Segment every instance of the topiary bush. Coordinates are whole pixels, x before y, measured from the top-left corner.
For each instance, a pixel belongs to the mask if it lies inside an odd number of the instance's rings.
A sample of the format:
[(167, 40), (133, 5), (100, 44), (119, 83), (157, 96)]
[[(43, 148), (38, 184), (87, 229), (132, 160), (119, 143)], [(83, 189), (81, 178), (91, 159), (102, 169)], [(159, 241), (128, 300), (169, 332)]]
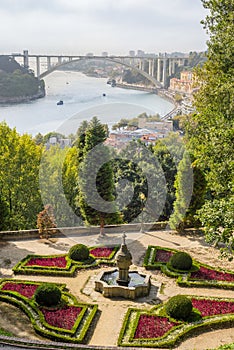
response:
[(185, 321), (188, 320), (188, 319), (191, 314), (193, 308), (192, 303), (192, 301), (187, 297), (183, 295), (176, 295), (169, 299), (165, 306), (165, 310), (168, 315), (177, 320), (181, 320)]
[(173, 269), (180, 270), (188, 271), (191, 269), (192, 265), (192, 259), (190, 255), (188, 253), (184, 252), (177, 252), (171, 256), (169, 261), (168, 264), (169, 269), (171, 266)]
[(54, 306), (58, 305), (61, 299), (61, 294), (62, 296), (61, 290), (54, 284), (44, 283), (38, 287), (36, 291), (34, 297), (35, 297), (35, 301), (40, 305), (45, 306), (51, 307), (49, 306)]
[(89, 250), (87, 246), (82, 244), (77, 244), (73, 246), (70, 249), (68, 254), (69, 258), (75, 261), (84, 261), (88, 259), (89, 257)]

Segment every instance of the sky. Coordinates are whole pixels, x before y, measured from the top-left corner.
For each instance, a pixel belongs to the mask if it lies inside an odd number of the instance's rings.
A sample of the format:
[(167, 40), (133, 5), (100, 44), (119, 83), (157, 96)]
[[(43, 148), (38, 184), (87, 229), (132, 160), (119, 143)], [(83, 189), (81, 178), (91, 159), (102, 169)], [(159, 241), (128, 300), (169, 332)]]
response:
[(208, 38), (200, 22), (207, 14), (200, 0), (0, 0), (0, 12), (1, 54), (9, 54), (15, 52), (21, 52), (27, 48), (31, 54), (85, 54), (91, 52), (99, 56), (104, 50), (110, 54), (128, 54), (130, 50), (142, 50), (148, 53), (206, 51), (206, 42)]

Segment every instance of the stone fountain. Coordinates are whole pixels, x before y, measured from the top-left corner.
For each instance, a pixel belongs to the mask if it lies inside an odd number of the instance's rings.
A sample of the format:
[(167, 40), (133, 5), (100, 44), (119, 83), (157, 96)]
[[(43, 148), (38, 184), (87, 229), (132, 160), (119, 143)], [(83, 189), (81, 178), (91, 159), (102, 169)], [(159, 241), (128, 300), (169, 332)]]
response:
[(113, 269), (108, 271), (102, 271), (97, 277), (95, 281), (95, 290), (102, 293), (106, 297), (122, 297), (130, 299), (134, 299), (138, 297), (147, 296), (150, 290), (150, 275), (143, 274), (136, 271), (129, 271), (129, 267), (132, 265), (132, 256), (126, 244), (126, 237), (125, 232), (122, 237), (122, 243), (120, 249), (116, 255), (116, 261), (117, 269)]

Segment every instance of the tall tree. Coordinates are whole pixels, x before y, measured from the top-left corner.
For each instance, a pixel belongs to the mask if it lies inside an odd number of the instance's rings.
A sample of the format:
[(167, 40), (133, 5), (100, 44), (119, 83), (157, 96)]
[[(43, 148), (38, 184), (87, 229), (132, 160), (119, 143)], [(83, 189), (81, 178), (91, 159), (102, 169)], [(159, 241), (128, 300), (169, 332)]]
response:
[[(206, 236), (210, 242), (221, 242), (226, 244), (228, 252), (232, 255), (234, 246), (234, 239), (233, 235), (234, 227), (233, 214), (232, 210), (234, 203), (234, 155), (233, 151), (234, 137), (234, 63), (233, 59), (234, 45), (234, 0), (202, 0), (203, 6), (210, 11), (203, 23), (210, 37), (208, 44), (207, 60), (203, 67), (199, 68), (196, 73), (200, 84), (200, 90), (195, 96), (195, 105), (198, 112), (190, 118), (187, 129), (188, 144), (196, 159), (196, 166), (200, 168), (205, 174), (207, 185), (207, 190), (206, 201), (198, 215), (205, 228)], [(223, 215), (219, 215), (220, 211)]]
[(110, 223), (115, 223), (120, 221), (120, 216), (114, 202), (115, 198), (114, 194), (115, 190), (113, 178), (113, 172), (110, 160), (110, 154), (108, 148), (103, 143), (106, 139), (107, 135), (107, 131), (105, 126), (101, 124), (99, 120), (94, 116), (86, 129), (83, 150), (83, 162), (80, 164), (78, 172), (78, 179), (79, 189), (78, 202), (82, 216), (83, 216), (87, 224), (100, 225), (100, 235), (104, 235), (104, 225)]
[(2, 212), (1, 223), (3, 227), (7, 227), (9, 229), (29, 229), (36, 226), (36, 215), (41, 210), (42, 206), (39, 189), (39, 169), (42, 150), (41, 146), (37, 146), (30, 136), (26, 134), (21, 136), (17, 133), (15, 129), (11, 129), (6, 123), (0, 123), (0, 186), (1, 202), (4, 201), (4, 207)]

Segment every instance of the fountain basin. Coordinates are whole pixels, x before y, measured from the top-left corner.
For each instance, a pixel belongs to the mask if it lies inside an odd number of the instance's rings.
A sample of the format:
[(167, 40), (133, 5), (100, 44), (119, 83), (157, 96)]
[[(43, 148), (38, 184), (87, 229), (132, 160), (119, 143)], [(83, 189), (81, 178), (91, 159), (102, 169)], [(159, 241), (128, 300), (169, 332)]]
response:
[(128, 276), (129, 274), (129, 282), (127, 286), (121, 285), (117, 282), (119, 272), (118, 269), (113, 269), (115, 270), (103, 271), (97, 276), (97, 278), (95, 281), (95, 290), (102, 293), (104, 297), (122, 297), (128, 299), (135, 299), (139, 297), (146, 296), (149, 294), (151, 282), (150, 281), (150, 275), (143, 274), (136, 271), (129, 271)]

